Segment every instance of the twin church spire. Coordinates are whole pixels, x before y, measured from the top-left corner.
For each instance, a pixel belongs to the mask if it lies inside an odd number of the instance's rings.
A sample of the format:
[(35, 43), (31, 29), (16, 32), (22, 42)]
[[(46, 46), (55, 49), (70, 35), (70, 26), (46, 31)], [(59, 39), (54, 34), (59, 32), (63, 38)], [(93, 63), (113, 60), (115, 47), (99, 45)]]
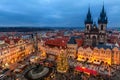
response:
[(93, 20), (91, 14), (90, 8), (89, 6), (88, 12), (86, 17), (85, 24), (89, 23), (92, 24), (93, 24)]
[(104, 4), (100, 13), (100, 16), (98, 18), (98, 27), (95, 22), (94, 24), (93, 21), (91, 14), (90, 7), (88, 8), (88, 12), (86, 16), (85, 23), (85, 45), (93, 46), (94, 47), (99, 44), (106, 44), (107, 40), (107, 37), (106, 32), (108, 20), (106, 14), (106, 12), (104, 8)]
[[(106, 15), (105, 8), (104, 10), (104, 6), (103, 4), (102, 10), (98, 19), (98, 23), (101, 24), (99, 23), (105, 24), (103, 23), (107, 24), (108, 23), (108, 19)], [(88, 12), (86, 16), (85, 23), (86, 24), (93, 24), (93, 20), (91, 15), (90, 6), (88, 9)]]
[(104, 9), (104, 4), (101, 12), (100, 15), (100, 16), (98, 20), (99, 25), (100, 23), (104, 23), (107, 24), (108, 23), (108, 19), (106, 15), (106, 13)]

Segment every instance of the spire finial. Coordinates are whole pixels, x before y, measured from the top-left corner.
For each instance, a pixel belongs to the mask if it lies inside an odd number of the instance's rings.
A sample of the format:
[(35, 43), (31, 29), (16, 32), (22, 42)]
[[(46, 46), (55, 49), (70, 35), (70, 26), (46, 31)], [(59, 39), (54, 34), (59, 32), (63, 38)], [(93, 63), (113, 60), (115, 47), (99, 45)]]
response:
[(90, 4), (89, 2), (88, 10), (90, 11)]
[(89, 9), (90, 7), (90, 2), (89, 4)]
[(103, 3), (102, 10), (100, 14), (100, 16), (98, 20), (98, 23), (106, 23), (107, 25), (107, 19), (106, 12), (104, 6), (104, 1)]
[(91, 15), (90, 9), (90, 5), (89, 3), (88, 10), (88, 14)]
[(92, 24), (93, 22), (90, 9), (90, 4), (88, 7), (88, 10), (86, 18), (85, 23), (88, 23)]
[(104, 6), (104, 2), (103, 0), (103, 4)]
[(104, 0), (103, 3), (102, 12), (104, 12)]

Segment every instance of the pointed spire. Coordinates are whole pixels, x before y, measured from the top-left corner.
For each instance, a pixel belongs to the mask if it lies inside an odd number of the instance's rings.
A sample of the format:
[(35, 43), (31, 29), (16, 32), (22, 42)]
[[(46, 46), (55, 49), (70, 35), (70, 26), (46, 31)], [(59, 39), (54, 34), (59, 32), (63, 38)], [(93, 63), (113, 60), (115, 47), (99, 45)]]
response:
[(107, 22), (107, 18), (106, 13), (104, 7), (104, 3), (102, 9), (102, 10), (100, 14), (100, 16), (98, 20), (98, 23), (103, 23), (107, 24), (108, 20)]
[(105, 12), (104, 8), (104, 4), (103, 3), (102, 12), (103, 14)]
[(88, 8), (88, 13), (90, 13), (91, 15), (90, 10), (90, 4)]
[(88, 8), (88, 12), (86, 17), (85, 24), (92, 24), (93, 22), (91, 15), (90, 6)]
[(102, 12), (104, 12), (104, 2), (103, 0)]
[(91, 18), (90, 6), (89, 5), (87, 16), (87, 18)]

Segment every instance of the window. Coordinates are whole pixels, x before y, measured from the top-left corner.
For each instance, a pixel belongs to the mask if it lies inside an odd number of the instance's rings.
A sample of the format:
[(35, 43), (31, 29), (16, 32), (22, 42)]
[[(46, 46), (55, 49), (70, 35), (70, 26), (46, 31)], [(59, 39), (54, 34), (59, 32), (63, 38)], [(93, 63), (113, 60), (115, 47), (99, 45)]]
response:
[(89, 26), (87, 26), (87, 30), (89, 30)]
[(90, 34), (89, 37), (90, 39)]
[(103, 25), (101, 25), (101, 30), (103, 30)]

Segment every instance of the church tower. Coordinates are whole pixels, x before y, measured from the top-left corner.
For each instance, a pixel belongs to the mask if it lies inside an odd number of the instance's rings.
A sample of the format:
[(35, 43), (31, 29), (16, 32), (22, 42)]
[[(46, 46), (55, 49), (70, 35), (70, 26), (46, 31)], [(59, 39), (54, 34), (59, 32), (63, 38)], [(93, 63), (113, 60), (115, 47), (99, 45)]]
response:
[(90, 6), (88, 9), (88, 12), (86, 16), (85, 23), (85, 32), (88, 33), (89, 33), (92, 27), (93, 22), (90, 10)]
[(88, 12), (86, 16), (85, 23), (84, 21), (85, 27), (85, 43), (84, 41), (85, 45), (91, 45), (90, 32), (92, 28), (93, 22), (91, 14), (90, 7), (88, 8)]
[(104, 9), (104, 5), (103, 4), (102, 10), (100, 14), (100, 18), (99, 16), (98, 21), (99, 35), (99, 43), (103, 43), (102, 44), (106, 43), (107, 38), (106, 35), (106, 31), (107, 27), (108, 19), (106, 15), (106, 13)]

